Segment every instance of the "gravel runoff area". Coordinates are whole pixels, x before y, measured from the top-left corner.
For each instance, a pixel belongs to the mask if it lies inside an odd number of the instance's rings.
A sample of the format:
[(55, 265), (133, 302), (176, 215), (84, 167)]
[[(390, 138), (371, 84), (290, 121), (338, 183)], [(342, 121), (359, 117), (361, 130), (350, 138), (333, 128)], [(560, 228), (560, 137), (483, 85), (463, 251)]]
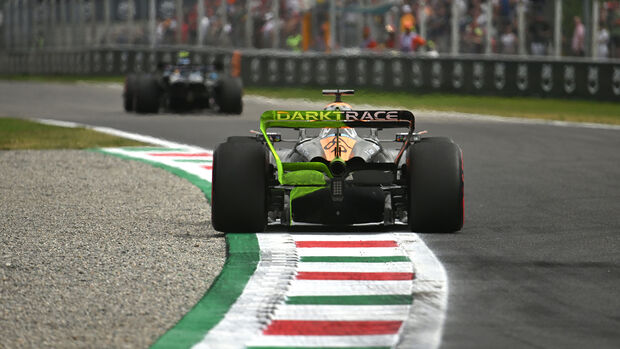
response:
[(93, 151), (0, 151), (0, 348), (75, 348), (134, 348), (147, 347), (172, 326), (199, 300), (220, 271), (225, 259), (225, 236), (214, 231), (210, 224), (210, 208), (202, 192), (187, 181), (162, 170), (140, 162), (123, 160)]

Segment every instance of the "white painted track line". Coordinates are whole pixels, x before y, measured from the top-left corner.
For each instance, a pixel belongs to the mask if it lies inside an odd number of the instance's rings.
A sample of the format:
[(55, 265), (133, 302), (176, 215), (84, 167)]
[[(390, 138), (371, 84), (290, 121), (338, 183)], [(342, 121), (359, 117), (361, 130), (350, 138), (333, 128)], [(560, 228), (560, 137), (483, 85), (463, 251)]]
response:
[(380, 234), (370, 233), (366, 234), (360, 233), (333, 233), (323, 234), (319, 233), (315, 234), (299, 234), (295, 233), (297, 234), (292, 234), (292, 238), (296, 241), (365, 241), (395, 241), (395, 236), (391, 233), (378, 233)]
[(398, 335), (370, 335), (366, 336), (260, 336), (246, 344), (249, 346), (256, 346), (291, 347), (308, 347), (312, 348), (325, 347), (376, 347), (391, 346), (395, 344), (398, 339)]
[(293, 305), (287, 304), (279, 307), (275, 313), (273, 319), (282, 320), (294, 320), (301, 319), (315, 321), (402, 321), (406, 320), (409, 312), (410, 305)]
[(93, 130), (99, 132), (112, 135), (137, 141), (170, 148), (178, 148), (182, 147), (188, 149), (202, 149), (202, 148), (180, 143), (170, 141), (159, 138), (123, 131), (107, 127), (94, 126), (70, 122), (47, 119), (32, 119), (38, 122), (49, 125), (74, 128), (80, 127)]
[(336, 280), (293, 280), (287, 293), (288, 296), (319, 296), (323, 295), (328, 296), (353, 295), (402, 295), (411, 293), (411, 280), (385, 281), (378, 281)]
[(438, 259), (417, 234), (403, 233), (395, 233), (401, 247), (407, 252), (415, 267), (416, 277), (413, 282), (413, 293), (414, 301), (408, 319), (401, 330), (401, 334), (397, 348), (407, 349), (412, 348), (438, 348), (440, 344), (447, 310), (448, 290), (448, 279), (445, 269)]
[(327, 256), (350, 257), (374, 257), (397, 256), (404, 256), (405, 254), (402, 249), (395, 247), (377, 247), (375, 248), (299, 248), (298, 253), (300, 257), (309, 256)]
[(400, 272), (409, 273), (413, 272), (412, 263), (408, 262), (398, 262), (376, 263), (333, 263), (311, 262), (300, 262), (298, 264), (297, 271), (306, 271), (311, 272), (318, 271), (341, 272)]

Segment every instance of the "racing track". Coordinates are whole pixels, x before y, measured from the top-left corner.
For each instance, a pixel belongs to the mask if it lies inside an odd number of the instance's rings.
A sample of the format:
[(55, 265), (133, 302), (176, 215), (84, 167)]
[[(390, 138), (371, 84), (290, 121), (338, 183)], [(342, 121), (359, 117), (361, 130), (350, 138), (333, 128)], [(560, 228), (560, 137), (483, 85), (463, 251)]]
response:
[[(617, 348), (620, 343), (620, 208), (620, 130), (554, 126), (535, 123), (500, 122), (492, 120), (433, 116), (428, 113), (418, 113), (417, 129), (428, 129), (432, 135), (448, 135), (462, 146), (465, 159), (466, 193), (466, 223), (462, 233), (447, 235), (420, 234), (447, 269), (449, 281), (449, 304), (441, 348), (555, 347), (570, 348)], [(0, 115), (47, 118), (111, 127), (212, 149), (229, 135), (243, 135), (248, 129), (257, 129), (259, 113), (274, 106), (255, 98), (245, 103), (243, 115), (230, 117), (211, 114), (141, 116), (125, 114), (121, 109), (119, 86), (21, 83), (0, 82)], [(277, 108), (292, 109), (297, 105), (291, 104)]]

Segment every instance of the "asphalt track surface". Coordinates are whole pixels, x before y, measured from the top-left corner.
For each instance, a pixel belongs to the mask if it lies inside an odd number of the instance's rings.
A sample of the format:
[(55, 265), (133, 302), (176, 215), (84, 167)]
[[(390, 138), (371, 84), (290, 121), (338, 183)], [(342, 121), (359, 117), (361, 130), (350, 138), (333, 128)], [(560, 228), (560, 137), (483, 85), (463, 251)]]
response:
[[(441, 348), (584, 348), (620, 348), (620, 179), (620, 130), (557, 126), (454, 117), (440, 117), (431, 113), (418, 113), (418, 130), (427, 130), (432, 134), (452, 137), (464, 149), (466, 192), (466, 220), (464, 230), (455, 234), (420, 234), (447, 269), (449, 280), (449, 304)], [(111, 127), (212, 149), (230, 135), (244, 135), (249, 129), (258, 129), (258, 116), (273, 105), (254, 100), (246, 103), (242, 116), (222, 116), (208, 112), (186, 115), (165, 114), (153, 115), (126, 114), (122, 109), (119, 87), (97, 85), (0, 82), (0, 116), (48, 118)], [(278, 109), (294, 109), (295, 105), (280, 105)]]

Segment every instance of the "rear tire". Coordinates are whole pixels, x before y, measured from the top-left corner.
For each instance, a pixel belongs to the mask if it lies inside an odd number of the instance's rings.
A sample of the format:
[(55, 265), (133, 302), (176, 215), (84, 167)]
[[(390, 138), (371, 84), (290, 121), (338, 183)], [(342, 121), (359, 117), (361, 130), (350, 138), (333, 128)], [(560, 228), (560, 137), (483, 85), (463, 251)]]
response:
[(156, 113), (159, 111), (161, 91), (156, 77), (149, 74), (144, 74), (142, 75), (138, 75), (136, 79), (135, 100), (135, 111), (139, 113)]
[(214, 90), (214, 98), (216, 103), (219, 107), (221, 113), (237, 114), (241, 114), (243, 110), (242, 93), (242, 88), (240, 80), (227, 76), (223, 76), (218, 82), (218, 83)]
[(267, 158), (265, 149), (260, 143), (242, 142), (228, 142), (219, 145), (214, 153), (214, 161), (212, 191), (212, 224), (215, 230), (226, 232), (242, 232), (251, 233), (264, 231), (267, 221), (266, 202), (267, 180)]
[(134, 111), (134, 97), (136, 85), (136, 74), (130, 74), (125, 78), (125, 83), (123, 97), (123, 102), (124, 108), (126, 112), (130, 112)]
[(464, 216), (464, 185), (462, 152), (458, 145), (448, 138), (440, 137), (425, 138), (411, 146), (407, 156), (409, 187), (409, 203), (408, 220), (411, 231), (422, 232), (454, 232), (462, 229)]

